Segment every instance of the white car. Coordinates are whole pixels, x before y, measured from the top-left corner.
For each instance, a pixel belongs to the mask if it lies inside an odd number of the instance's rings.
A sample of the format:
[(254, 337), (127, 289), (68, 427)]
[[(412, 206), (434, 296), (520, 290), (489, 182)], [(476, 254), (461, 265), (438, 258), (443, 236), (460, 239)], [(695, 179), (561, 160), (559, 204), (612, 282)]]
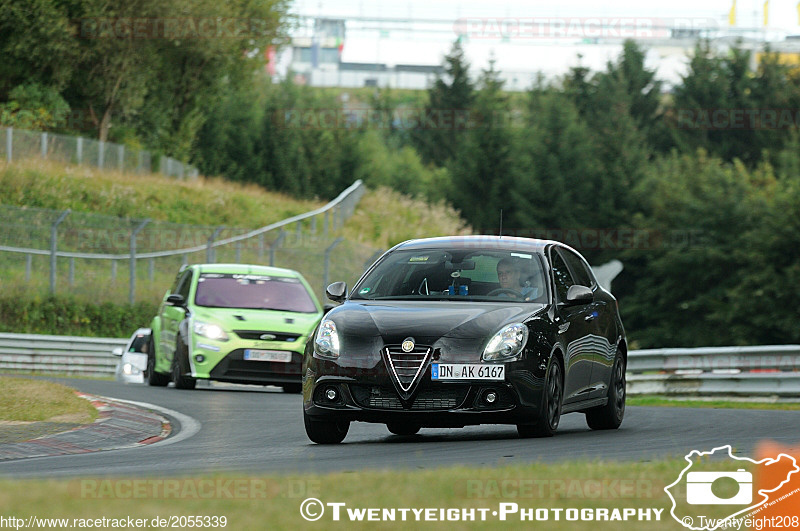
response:
[(139, 328), (131, 337), (124, 349), (121, 347), (116, 347), (112, 350), (112, 354), (120, 358), (115, 371), (115, 376), (117, 380), (125, 383), (144, 383), (146, 374), (147, 364), (147, 350), (151, 333), (151, 328)]

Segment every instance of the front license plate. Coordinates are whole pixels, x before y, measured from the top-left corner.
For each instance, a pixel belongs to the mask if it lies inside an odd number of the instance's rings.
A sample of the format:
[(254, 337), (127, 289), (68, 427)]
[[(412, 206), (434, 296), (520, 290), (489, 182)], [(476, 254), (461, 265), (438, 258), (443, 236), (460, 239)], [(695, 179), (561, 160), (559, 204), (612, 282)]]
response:
[(434, 363), (432, 366), (432, 380), (440, 380), (504, 380), (505, 372), (505, 365), (475, 364), (446, 364)]
[(292, 353), (287, 351), (264, 350), (246, 349), (243, 356), (244, 360), (255, 361), (259, 361), (278, 362), (287, 363), (291, 362), (292, 357)]

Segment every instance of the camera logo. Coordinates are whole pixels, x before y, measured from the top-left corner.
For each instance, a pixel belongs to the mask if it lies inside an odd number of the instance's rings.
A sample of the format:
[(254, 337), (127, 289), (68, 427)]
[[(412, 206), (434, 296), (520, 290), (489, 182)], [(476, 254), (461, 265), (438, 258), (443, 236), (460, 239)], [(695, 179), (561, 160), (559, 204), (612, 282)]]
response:
[[(691, 472), (687, 474), (686, 497), (688, 503), (694, 505), (733, 505), (750, 504), (753, 500), (752, 474), (743, 469), (739, 469), (735, 472)], [(733, 496), (726, 498), (719, 497), (713, 492), (712, 487), (715, 483), (726, 482), (731, 480), (739, 485), (738, 492)]]

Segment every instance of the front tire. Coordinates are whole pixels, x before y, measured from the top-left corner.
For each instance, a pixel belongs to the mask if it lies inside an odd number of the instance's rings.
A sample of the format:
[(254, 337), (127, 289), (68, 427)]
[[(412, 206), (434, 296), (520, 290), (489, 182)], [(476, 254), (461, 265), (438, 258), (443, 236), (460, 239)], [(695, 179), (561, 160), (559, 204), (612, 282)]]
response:
[(195, 389), (197, 380), (187, 375), (188, 371), (188, 349), (180, 338), (177, 343), (172, 365), (172, 379), (177, 389)]
[(155, 343), (152, 334), (151, 335), (148, 344), (148, 348), (147, 373), (146, 378), (149, 386), (163, 387), (167, 386), (170, 380), (169, 375), (163, 374), (155, 371)]
[(408, 436), (417, 434), (421, 428), (421, 426), (417, 424), (407, 423), (387, 423), (386, 425), (388, 430), (393, 434), (403, 436)]
[(304, 410), (303, 414), (305, 427), (308, 438), (313, 442), (319, 444), (337, 444), (342, 442), (348, 433), (350, 421), (312, 420)]
[(626, 363), (621, 351), (617, 348), (608, 394), (608, 401), (606, 405), (586, 411), (586, 420), (589, 427), (593, 430), (601, 430), (618, 429), (624, 417), (626, 393)]
[(547, 371), (541, 404), (535, 424), (517, 424), (518, 433), (521, 438), (542, 437), (550, 437), (554, 435), (559, 425), (562, 407), (564, 382), (562, 365), (557, 357), (553, 356)]

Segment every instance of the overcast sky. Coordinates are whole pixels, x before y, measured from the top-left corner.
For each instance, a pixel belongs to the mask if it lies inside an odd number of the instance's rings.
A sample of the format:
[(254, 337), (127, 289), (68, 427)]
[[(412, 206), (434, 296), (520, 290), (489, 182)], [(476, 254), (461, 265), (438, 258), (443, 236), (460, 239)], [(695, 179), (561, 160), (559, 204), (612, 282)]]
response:
[[(675, 0), (645, 3), (640, 0), (611, 0), (601, 3), (594, 0), (569, 0), (560, 2), (536, 0), (303, 0), (295, 0), (294, 12), (304, 14), (336, 17), (359, 16), (370, 16), (451, 19), (479, 16), (500, 17), (545, 17), (558, 16), (576, 17), (599, 16), (687, 17), (710, 17), (726, 23), (733, 0)], [(770, 0), (769, 15), (770, 26), (792, 29), (798, 29), (797, 0)], [(737, 0), (737, 26), (763, 26), (763, 0)]]
[[(295, 0), (292, 12), (305, 16), (346, 19), (355, 17), (414, 20), (439, 20), (441, 23), (416, 23), (388, 25), (384, 23), (348, 21), (342, 58), (344, 62), (439, 65), (456, 38), (459, 19), (471, 20), (463, 45), (474, 72), (487, 67), (490, 58), (494, 58), (498, 69), (519, 81), (520, 86), (528, 86), (539, 71), (549, 77), (561, 75), (571, 67), (579, 64), (594, 70), (603, 69), (607, 61), (615, 59), (620, 53), (620, 44), (587, 44), (576, 38), (516, 37), (501, 39), (499, 35), (480, 34), (482, 22), (491, 31), (491, 21), (532, 21), (543, 18), (553, 20), (581, 20), (584, 25), (587, 18), (631, 17), (640, 22), (659, 24), (661, 20), (672, 21), (676, 19), (695, 26), (726, 28), (733, 0), (673, 0), (647, 4), (639, 0), (613, 0), (603, 3), (587, 0), (555, 1), (523, 0)], [(767, 39), (781, 40), (790, 34), (799, 34), (797, 0), (770, 0)], [(669, 83), (677, 82), (684, 71), (687, 60), (685, 51), (648, 46), (645, 38), (643, 43), (648, 50), (647, 66), (657, 70), (660, 78)], [(763, 0), (736, 0), (736, 29), (764, 28)]]

